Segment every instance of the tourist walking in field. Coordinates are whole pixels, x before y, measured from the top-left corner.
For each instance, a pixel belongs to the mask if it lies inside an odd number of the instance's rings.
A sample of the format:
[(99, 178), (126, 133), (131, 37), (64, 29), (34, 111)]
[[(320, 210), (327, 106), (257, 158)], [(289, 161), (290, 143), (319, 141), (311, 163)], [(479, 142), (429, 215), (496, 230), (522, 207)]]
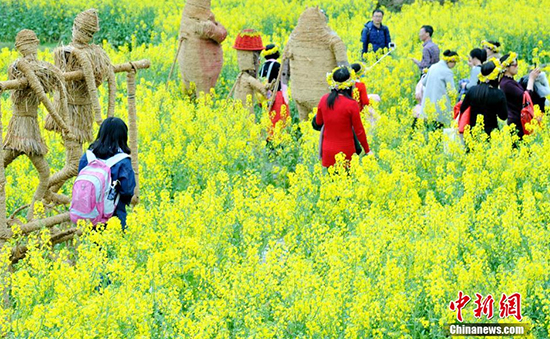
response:
[(421, 80), (425, 88), (422, 100), (421, 111), (421, 118), (427, 118), (426, 109), (428, 105), (435, 105), (435, 109), (437, 113), (436, 121), (434, 125), (435, 128), (442, 128), (450, 123), (451, 119), (451, 103), (449, 94), (449, 90), (455, 90), (453, 69), (459, 58), (458, 54), (454, 51), (446, 50), (443, 54), (443, 59), (436, 64), (429, 68), (427, 75)]
[[(278, 61), (280, 54), (279, 48), (274, 44), (268, 44), (261, 53), (261, 54), (266, 60), (260, 69), (259, 74), (260, 78), (269, 84), (273, 84), (274, 87), (280, 72), (281, 65)], [(280, 80), (276, 88), (267, 91), (267, 98), (269, 102), (273, 102), (272, 110), (269, 113), (272, 124), (271, 134), (278, 121), (283, 121), (283, 126), (286, 125), (287, 118), (290, 116), (290, 112), (287, 99), (286, 99), (281, 86)]]
[(381, 9), (375, 9), (372, 14), (372, 20), (367, 22), (364, 27), (361, 33), (361, 41), (363, 45), (362, 50), (362, 55), (369, 51), (369, 43), (372, 47), (371, 51), (375, 52), (382, 48), (388, 48), (391, 42), (391, 38), (390, 33), (388, 27), (382, 24), (384, 13)]
[(324, 126), (322, 138), (321, 149), (322, 165), (326, 168), (335, 164), (335, 157), (338, 153), (343, 152), (347, 160), (351, 160), (353, 154), (357, 152), (354, 139), (354, 132), (366, 154), (371, 154), (366, 135), (360, 116), (359, 106), (352, 96), (352, 90), (355, 84), (355, 80), (352, 76), (350, 69), (347, 67), (339, 67), (326, 77), (331, 89), (330, 93), (323, 96), (319, 102), (317, 114), (314, 121), (317, 126)]
[[(79, 165), (79, 172), (88, 165), (89, 162), (96, 158), (105, 161), (115, 156), (123, 154), (129, 155), (131, 152), (128, 146), (128, 127), (121, 118), (109, 117), (103, 121), (98, 133), (96, 140), (90, 145), (88, 151), (81, 157)], [(115, 209), (114, 216), (118, 217), (124, 231), (126, 228), (126, 206), (130, 204), (136, 186), (135, 175), (130, 158), (126, 157), (115, 164), (111, 168), (111, 178), (119, 197), (118, 203)]]
[(497, 117), (502, 120), (506, 120), (508, 115), (506, 97), (503, 92), (499, 89), (499, 85), (501, 77), (500, 70), (500, 63), (498, 59), (493, 59), (483, 64), (480, 68), (480, 73), (479, 78), (480, 84), (471, 88), (466, 94), (461, 106), (460, 112), (463, 113), (470, 107), (470, 119), (469, 124), (472, 128), (477, 124), (479, 114), (483, 116), (485, 132), (489, 135), (494, 129), (498, 129), (498, 122)]
[(440, 61), (440, 51), (438, 46), (432, 41), (432, 37), (434, 32), (433, 27), (429, 25), (425, 25), (421, 27), (419, 34), (419, 38), (423, 43), (422, 60), (412, 59), (414, 63), (418, 66), (421, 74), (422, 74), (424, 68), (428, 68), (433, 65)]
[(352, 92), (354, 99), (358, 102), (361, 112), (364, 107), (369, 105), (370, 103), (369, 97), (366, 88), (366, 86), (360, 79), (364, 72), (365, 66), (360, 63), (355, 63), (350, 66), (354, 71), (356, 78), (354, 88)]
[(535, 80), (541, 72), (539, 68), (537, 68), (530, 73), (526, 90), (516, 81), (514, 79), (518, 72), (517, 54), (513, 52), (503, 56), (500, 61), (501, 61), (504, 72), (503, 80), (501, 80), (500, 87), (506, 96), (508, 111), (508, 125), (514, 124), (519, 138), (522, 139), (525, 133), (521, 121), (521, 113), (523, 106), (523, 102), (524, 92), (526, 91), (531, 95), (533, 94), (534, 84)]
[(485, 50), (478, 48), (474, 48), (476, 49), (471, 50), (469, 56), (468, 64), (471, 68), (469, 81), (463, 85), (466, 91), (477, 85), (479, 80), (479, 75), (481, 72), (481, 67), (483, 63), (487, 60), (487, 54)]

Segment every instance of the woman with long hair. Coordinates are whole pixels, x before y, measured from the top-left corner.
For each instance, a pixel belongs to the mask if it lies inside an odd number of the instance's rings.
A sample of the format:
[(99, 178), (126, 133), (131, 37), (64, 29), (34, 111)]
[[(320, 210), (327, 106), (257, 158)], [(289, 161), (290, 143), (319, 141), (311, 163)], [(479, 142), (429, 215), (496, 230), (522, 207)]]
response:
[[(109, 117), (102, 122), (96, 139), (89, 147), (89, 149), (97, 159), (106, 160), (120, 153), (125, 153), (129, 155), (131, 152), (128, 146), (128, 128), (124, 121), (116, 117)], [(120, 219), (123, 231), (126, 229), (126, 206), (130, 204), (136, 185), (135, 174), (129, 157), (118, 162), (111, 167), (111, 180), (116, 183), (116, 191), (119, 196), (119, 200), (115, 210), (114, 215)], [(78, 172), (88, 165), (88, 155), (85, 153), (80, 160)]]
[(494, 129), (498, 129), (498, 122), (497, 117), (505, 121), (507, 117), (507, 107), (506, 98), (503, 92), (499, 89), (499, 85), (501, 77), (501, 66), (499, 60), (493, 58), (482, 65), (480, 71), (478, 78), (480, 83), (476, 86), (472, 87), (466, 94), (461, 106), (461, 113), (465, 113), (466, 109), (470, 108), (470, 126), (475, 126), (478, 120), (478, 116), (482, 115), (484, 119), (484, 130), (489, 135)]
[(333, 72), (327, 75), (327, 81), (331, 89), (331, 92), (323, 96), (319, 102), (317, 114), (314, 120), (316, 126), (324, 126), (323, 137), (321, 149), (322, 166), (329, 167), (335, 164), (335, 156), (341, 152), (345, 154), (346, 160), (351, 160), (352, 156), (356, 151), (354, 133), (366, 153), (371, 154), (367, 140), (365, 131), (360, 116), (359, 105), (353, 98), (352, 93), (355, 83), (355, 78), (353, 70), (348, 67), (342, 66), (334, 69)]

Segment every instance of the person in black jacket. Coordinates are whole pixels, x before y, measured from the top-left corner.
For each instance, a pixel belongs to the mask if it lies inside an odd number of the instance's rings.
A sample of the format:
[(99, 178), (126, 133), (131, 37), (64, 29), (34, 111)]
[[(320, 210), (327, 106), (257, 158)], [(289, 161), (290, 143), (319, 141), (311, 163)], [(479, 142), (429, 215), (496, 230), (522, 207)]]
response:
[(390, 43), (391, 39), (390, 33), (388, 27), (382, 24), (384, 13), (381, 9), (375, 9), (372, 14), (372, 20), (366, 23), (362, 31), (361, 36), (361, 40), (363, 44), (362, 54), (368, 53), (368, 45), (371, 44), (372, 46), (372, 51), (376, 52), (379, 48), (389, 48)]
[(489, 135), (494, 129), (498, 129), (498, 122), (497, 117), (502, 120), (506, 120), (508, 115), (506, 96), (498, 87), (501, 77), (498, 59), (492, 59), (481, 66), (481, 72), (479, 78), (480, 84), (471, 88), (467, 93), (462, 103), (460, 110), (463, 114), (466, 109), (470, 108), (470, 125), (472, 128), (476, 125), (479, 114), (484, 117), (484, 130)]

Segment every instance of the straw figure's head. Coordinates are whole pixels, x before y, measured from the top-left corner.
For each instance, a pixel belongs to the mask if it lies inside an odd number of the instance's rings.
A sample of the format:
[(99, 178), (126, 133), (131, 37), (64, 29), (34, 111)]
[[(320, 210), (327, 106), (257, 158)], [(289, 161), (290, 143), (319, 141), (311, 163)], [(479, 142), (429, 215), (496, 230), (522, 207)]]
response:
[(92, 8), (78, 14), (74, 21), (73, 28), (72, 32), (73, 42), (83, 44), (89, 44), (93, 39), (93, 35), (100, 30), (98, 13), (97, 10)]
[(200, 20), (215, 20), (213, 13), (211, 11), (211, 0), (188, 0), (184, 6), (183, 15), (190, 18), (194, 18)]
[(253, 29), (243, 29), (238, 35), (233, 48), (237, 49), (238, 64), (240, 71), (258, 71), (260, 60), (260, 54), (265, 48), (263, 45), (262, 39), (260, 33)]
[(293, 40), (304, 41), (316, 41), (322, 44), (327, 43), (330, 39), (332, 32), (328, 25), (327, 16), (325, 12), (318, 7), (307, 7), (299, 18), (296, 26), (292, 33), (291, 37)]
[(37, 51), (39, 44), (39, 40), (36, 35), (34, 31), (26, 29), (23, 29), (16, 35), (15, 44), (16, 49), (20, 52), (23, 57), (33, 56), (37, 56)]

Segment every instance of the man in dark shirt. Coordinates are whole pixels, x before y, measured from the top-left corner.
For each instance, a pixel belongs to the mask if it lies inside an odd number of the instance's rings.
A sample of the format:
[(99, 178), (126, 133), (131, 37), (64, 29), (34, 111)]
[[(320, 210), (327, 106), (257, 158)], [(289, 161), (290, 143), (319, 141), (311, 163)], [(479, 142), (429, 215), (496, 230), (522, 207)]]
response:
[(372, 46), (372, 51), (376, 52), (379, 48), (388, 48), (391, 41), (390, 33), (388, 27), (382, 24), (384, 13), (381, 9), (375, 9), (372, 14), (372, 20), (366, 23), (362, 31), (361, 40), (363, 44), (362, 54), (367, 53), (368, 51), (368, 45), (371, 44)]
[(419, 34), (419, 38), (423, 43), (422, 60), (412, 59), (419, 68), (421, 75), (425, 68), (428, 68), (435, 63), (439, 62), (440, 58), (439, 56), (440, 52), (438, 47), (432, 40), (432, 36), (434, 31), (432, 26), (426, 25), (421, 27)]

